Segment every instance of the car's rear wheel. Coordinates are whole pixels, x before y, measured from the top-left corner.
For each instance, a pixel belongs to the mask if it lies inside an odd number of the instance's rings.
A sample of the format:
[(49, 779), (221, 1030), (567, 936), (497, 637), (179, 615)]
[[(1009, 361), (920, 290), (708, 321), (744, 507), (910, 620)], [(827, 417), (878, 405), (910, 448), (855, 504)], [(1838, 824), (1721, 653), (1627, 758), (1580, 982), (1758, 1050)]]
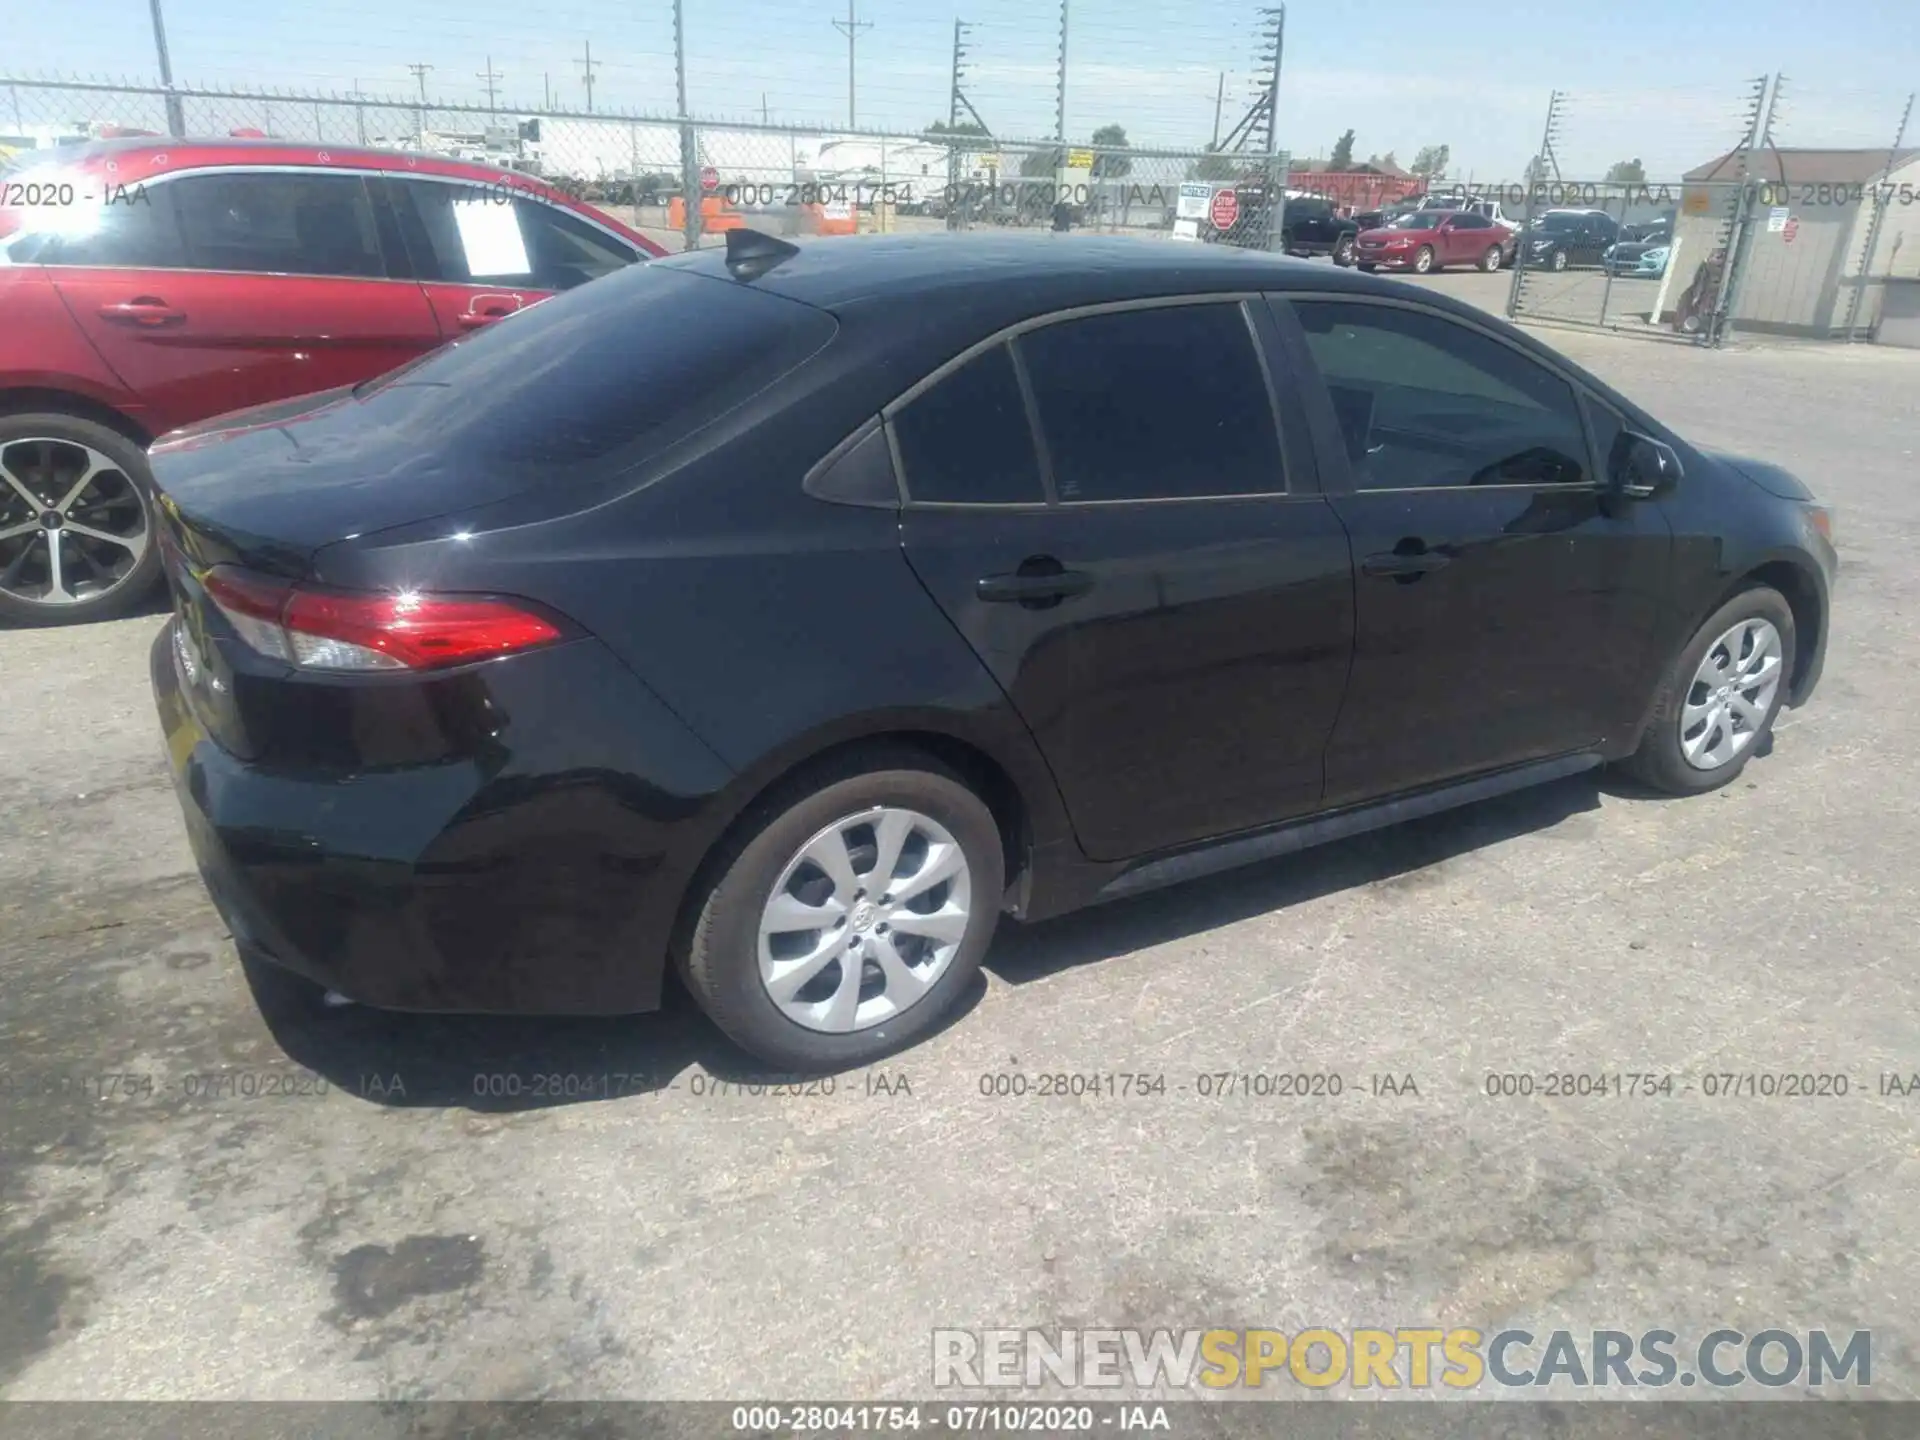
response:
[(974, 977), (997, 923), (1005, 880), (1001, 834), (989, 807), (956, 774), (914, 751), (889, 751), (849, 757), (827, 771), (800, 780), (768, 801), (719, 857), (682, 955), (682, 968), (701, 1007), (731, 1039), (762, 1060), (794, 1070), (819, 1071), (866, 1064), (922, 1036), (936, 1024)]
[(1502, 250), (1497, 244), (1489, 247), (1482, 257), (1479, 266), (1482, 271), (1489, 273), (1499, 270), (1502, 262)]
[(1421, 274), (1431, 273), (1435, 267), (1435, 254), (1432, 248), (1427, 246), (1422, 246), (1418, 252), (1413, 265), (1414, 272)]
[(0, 415), (0, 621), (46, 625), (84, 622), (123, 614), (139, 603), (159, 575), (159, 558), (151, 500), (151, 478), (143, 452), (133, 440), (97, 422), (57, 413)]
[(1638, 750), (1622, 767), (1649, 785), (1676, 794), (1694, 794), (1717, 788), (1736, 778), (1764, 743), (1784, 699), (1796, 657), (1796, 636), (1792, 609), (1777, 591), (1757, 584), (1741, 591), (1707, 618), (1663, 676), (1648, 729)]

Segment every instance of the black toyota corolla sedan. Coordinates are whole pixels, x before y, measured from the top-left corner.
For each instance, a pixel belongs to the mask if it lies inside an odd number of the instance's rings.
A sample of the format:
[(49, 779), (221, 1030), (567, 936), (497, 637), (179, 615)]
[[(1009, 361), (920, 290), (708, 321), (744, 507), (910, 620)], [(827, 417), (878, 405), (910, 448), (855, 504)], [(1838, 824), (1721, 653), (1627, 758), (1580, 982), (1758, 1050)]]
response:
[(1827, 513), (1784, 471), (1702, 450), (1530, 336), (1430, 290), (1234, 250), (1085, 237), (873, 237), (801, 245), (736, 231), (727, 245), (632, 268), (556, 298), (375, 383), (217, 421), (155, 447), (175, 616), (152, 649), (152, 676), (194, 850), (264, 1004), (337, 996), (401, 1010), (603, 1015), (655, 1007), (669, 962), (722, 1030), (767, 1062), (803, 1069), (859, 1064), (923, 1034), (970, 983), (1002, 913), (1030, 919), (1619, 761), (1652, 786), (1687, 794), (1726, 784), (1760, 751), (1779, 707), (1804, 702), (1821, 674), (1835, 564)]

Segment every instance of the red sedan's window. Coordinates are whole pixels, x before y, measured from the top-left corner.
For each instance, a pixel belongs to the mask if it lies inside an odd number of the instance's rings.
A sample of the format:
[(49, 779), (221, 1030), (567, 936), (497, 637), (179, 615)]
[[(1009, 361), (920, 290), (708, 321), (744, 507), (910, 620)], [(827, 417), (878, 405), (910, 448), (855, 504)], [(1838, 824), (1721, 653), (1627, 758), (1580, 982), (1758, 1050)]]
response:
[(378, 242), (373, 210), (365, 184), (358, 176), (239, 171), (185, 176), (168, 183), (184, 231), (188, 265), (196, 269), (323, 276), (384, 277), (387, 272)]
[(393, 185), (407, 247), (421, 278), (458, 283), (494, 283), (562, 291), (625, 267), (640, 258), (636, 250), (572, 215), (540, 201), (505, 195), (500, 189), (421, 180), (403, 180)]

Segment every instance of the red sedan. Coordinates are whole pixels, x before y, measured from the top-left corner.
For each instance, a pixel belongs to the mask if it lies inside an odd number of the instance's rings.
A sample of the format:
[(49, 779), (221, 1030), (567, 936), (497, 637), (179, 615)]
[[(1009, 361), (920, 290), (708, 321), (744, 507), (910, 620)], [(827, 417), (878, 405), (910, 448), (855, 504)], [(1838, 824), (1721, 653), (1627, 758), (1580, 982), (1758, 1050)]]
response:
[(1355, 243), (1355, 260), (1361, 270), (1399, 269), (1426, 274), (1454, 264), (1472, 264), (1484, 271), (1497, 271), (1512, 254), (1515, 231), (1471, 210), (1432, 210), (1407, 211), (1385, 226), (1360, 232)]
[(256, 140), (182, 141), (143, 137), (15, 156), (0, 179), (0, 621), (51, 623), (104, 617), (132, 607), (159, 573), (144, 448), (161, 433), (229, 411), (361, 382), (550, 296), (664, 251), (633, 229), (525, 174), (436, 156)]

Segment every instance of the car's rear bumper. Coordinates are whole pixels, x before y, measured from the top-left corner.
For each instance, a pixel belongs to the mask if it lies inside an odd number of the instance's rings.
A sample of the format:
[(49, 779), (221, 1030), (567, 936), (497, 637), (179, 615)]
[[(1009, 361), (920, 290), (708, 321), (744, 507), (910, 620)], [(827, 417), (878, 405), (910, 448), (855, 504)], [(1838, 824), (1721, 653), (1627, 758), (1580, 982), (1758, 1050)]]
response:
[[(355, 770), (271, 768), (237, 758), (210, 738), (184, 692), (174, 642), (177, 620), (164, 626), (151, 649), (151, 679), (189, 839), (211, 896), (238, 945), (361, 1003), (400, 1010), (534, 1014), (616, 1014), (655, 1007), (680, 896), (709, 838), (704, 820), (727, 773), (630, 674), (592, 640), (495, 663), (485, 682), (488, 702), (503, 723), (495, 752), (441, 763)], [(569, 736), (537, 734), (543, 697), (565, 696)], [(649, 748), (655, 775), (674, 774), (672, 787), (644, 772)]]

